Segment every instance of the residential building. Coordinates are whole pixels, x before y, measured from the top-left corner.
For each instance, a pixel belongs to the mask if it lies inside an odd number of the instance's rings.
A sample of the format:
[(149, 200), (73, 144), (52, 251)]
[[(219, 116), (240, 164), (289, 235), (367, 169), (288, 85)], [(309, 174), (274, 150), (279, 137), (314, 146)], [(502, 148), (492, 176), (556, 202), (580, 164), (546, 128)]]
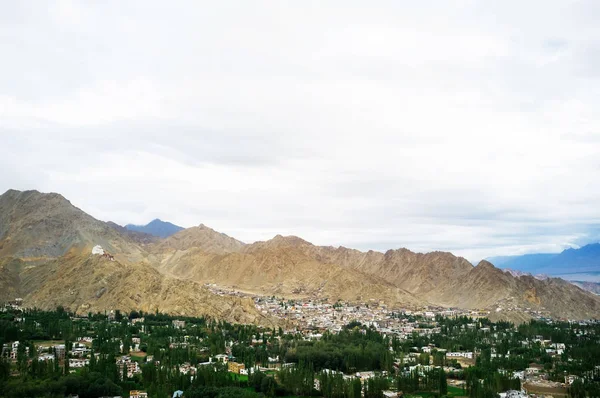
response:
[(214, 357), (217, 362), (227, 363), (228, 361), (228, 356), (224, 354), (219, 354)]
[(228, 362), (228, 371), (236, 374), (240, 374), (240, 370), (245, 369), (245, 365), (242, 363), (232, 362)]
[(449, 352), (445, 354), (447, 358), (462, 358), (473, 359), (473, 352)]
[(172, 323), (174, 328), (180, 329), (185, 328), (185, 321), (179, 320), (173, 320)]

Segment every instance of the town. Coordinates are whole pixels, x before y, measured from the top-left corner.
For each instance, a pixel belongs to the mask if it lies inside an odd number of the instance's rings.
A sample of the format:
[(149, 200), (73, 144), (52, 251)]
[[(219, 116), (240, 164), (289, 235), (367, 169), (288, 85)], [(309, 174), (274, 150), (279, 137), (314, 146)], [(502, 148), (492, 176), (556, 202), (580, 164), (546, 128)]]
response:
[[(216, 320), (133, 311), (127, 314), (116, 310), (105, 313), (73, 314), (59, 307), (55, 312), (24, 308), (18, 299), (4, 306), (0, 315), (0, 340), (2, 344), (2, 358), (0, 362), (0, 396), (92, 397), (117, 396), (134, 398), (155, 397), (237, 396), (412, 397), (453, 397), (600, 396), (600, 325), (595, 322), (563, 322), (539, 317), (528, 323), (515, 326), (507, 322), (490, 322), (485, 311), (464, 311), (444, 308), (390, 309), (380, 303), (330, 303), (325, 300), (293, 300), (254, 296), (257, 308), (282, 320), (279, 326), (234, 325)], [(244, 294), (213, 287), (222, 294)]]
[[(373, 300), (360, 303), (351, 303), (339, 301), (331, 302), (327, 299), (313, 298), (303, 298), (289, 299), (248, 293), (211, 284), (204, 285), (214, 293), (221, 296), (247, 297), (253, 299), (257, 308), (264, 314), (277, 317), (305, 330), (310, 328), (325, 329), (333, 333), (338, 332), (350, 321), (357, 321), (368, 326), (372, 326), (381, 333), (392, 334), (405, 338), (415, 332), (422, 334), (439, 332), (439, 329), (431, 328), (420, 329), (417, 322), (408, 322), (412, 319), (434, 320), (436, 316), (449, 317), (467, 317), (475, 319), (490, 317), (491, 309), (469, 310), (431, 306), (419, 307), (389, 308), (385, 303)], [(533, 319), (540, 320), (552, 319), (547, 311), (529, 308), (521, 308), (515, 305), (509, 300), (505, 300), (502, 304), (493, 309), (494, 313), (517, 311)]]

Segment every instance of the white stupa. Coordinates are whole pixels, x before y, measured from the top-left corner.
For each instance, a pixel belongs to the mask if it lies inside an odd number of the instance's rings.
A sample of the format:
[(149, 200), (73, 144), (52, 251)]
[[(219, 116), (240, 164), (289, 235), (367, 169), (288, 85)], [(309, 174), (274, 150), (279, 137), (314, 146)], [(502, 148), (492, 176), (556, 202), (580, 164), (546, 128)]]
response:
[(100, 245), (96, 245), (92, 250), (92, 254), (99, 255), (104, 255), (104, 251), (102, 247)]

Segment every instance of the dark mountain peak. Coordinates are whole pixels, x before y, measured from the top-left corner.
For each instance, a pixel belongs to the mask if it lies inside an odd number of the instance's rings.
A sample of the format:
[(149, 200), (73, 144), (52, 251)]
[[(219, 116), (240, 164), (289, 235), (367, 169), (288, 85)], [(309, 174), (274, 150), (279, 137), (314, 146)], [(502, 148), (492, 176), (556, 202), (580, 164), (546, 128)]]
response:
[(129, 224), (124, 227), (131, 231), (141, 232), (149, 234), (155, 236), (159, 237), (164, 238), (168, 237), (184, 229), (184, 228), (168, 222), (163, 221), (157, 218), (145, 225), (137, 225)]
[(151, 235), (147, 233), (130, 230), (118, 224), (111, 221), (107, 221), (106, 224), (123, 235), (128, 237), (140, 244), (145, 244), (152, 243), (158, 240), (158, 237)]

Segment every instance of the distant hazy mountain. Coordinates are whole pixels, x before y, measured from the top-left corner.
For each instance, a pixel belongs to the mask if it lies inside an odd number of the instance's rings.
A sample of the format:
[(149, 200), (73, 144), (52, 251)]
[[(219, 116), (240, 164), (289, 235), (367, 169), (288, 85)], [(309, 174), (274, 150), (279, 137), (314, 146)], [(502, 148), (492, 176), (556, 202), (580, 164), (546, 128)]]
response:
[(502, 268), (516, 270), (528, 273), (536, 274), (541, 272), (537, 271), (546, 264), (553, 258), (559, 255), (558, 253), (541, 253), (537, 254), (529, 254), (518, 256), (513, 256), (493, 257), (486, 259), (495, 265)]
[(130, 230), (111, 221), (105, 223), (122, 234), (127, 236), (139, 244), (147, 244), (157, 242), (162, 238), (143, 232), (136, 231), (134, 230)]
[(578, 249), (568, 249), (564, 251), (557, 256), (550, 259), (543, 267), (548, 271), (543, 271), (546, 273), (565, 273), (600, 272), (600, 243), (594, 243), (582, 247)]
[(578, 249), (567, 249), (560, 253), (552, 253), (530, 254), (520, 256), (504, 257), (492, 257), (487, 260), (502, 268), (516, 270), (534, 274), (560, 275), (582, 273), (600, 273), (600, 243), (594, 243), (582, 247)]
[(159, 237), (164, 238), (168, 237), (184, 229), (185, 228), (172, 224), (173, 223), (163, 221), (159, 219), (155, 219), (146, 225), (137, 225), (129, 224), (125, 226), (127, 230), (146, 233), (155, 236)]

